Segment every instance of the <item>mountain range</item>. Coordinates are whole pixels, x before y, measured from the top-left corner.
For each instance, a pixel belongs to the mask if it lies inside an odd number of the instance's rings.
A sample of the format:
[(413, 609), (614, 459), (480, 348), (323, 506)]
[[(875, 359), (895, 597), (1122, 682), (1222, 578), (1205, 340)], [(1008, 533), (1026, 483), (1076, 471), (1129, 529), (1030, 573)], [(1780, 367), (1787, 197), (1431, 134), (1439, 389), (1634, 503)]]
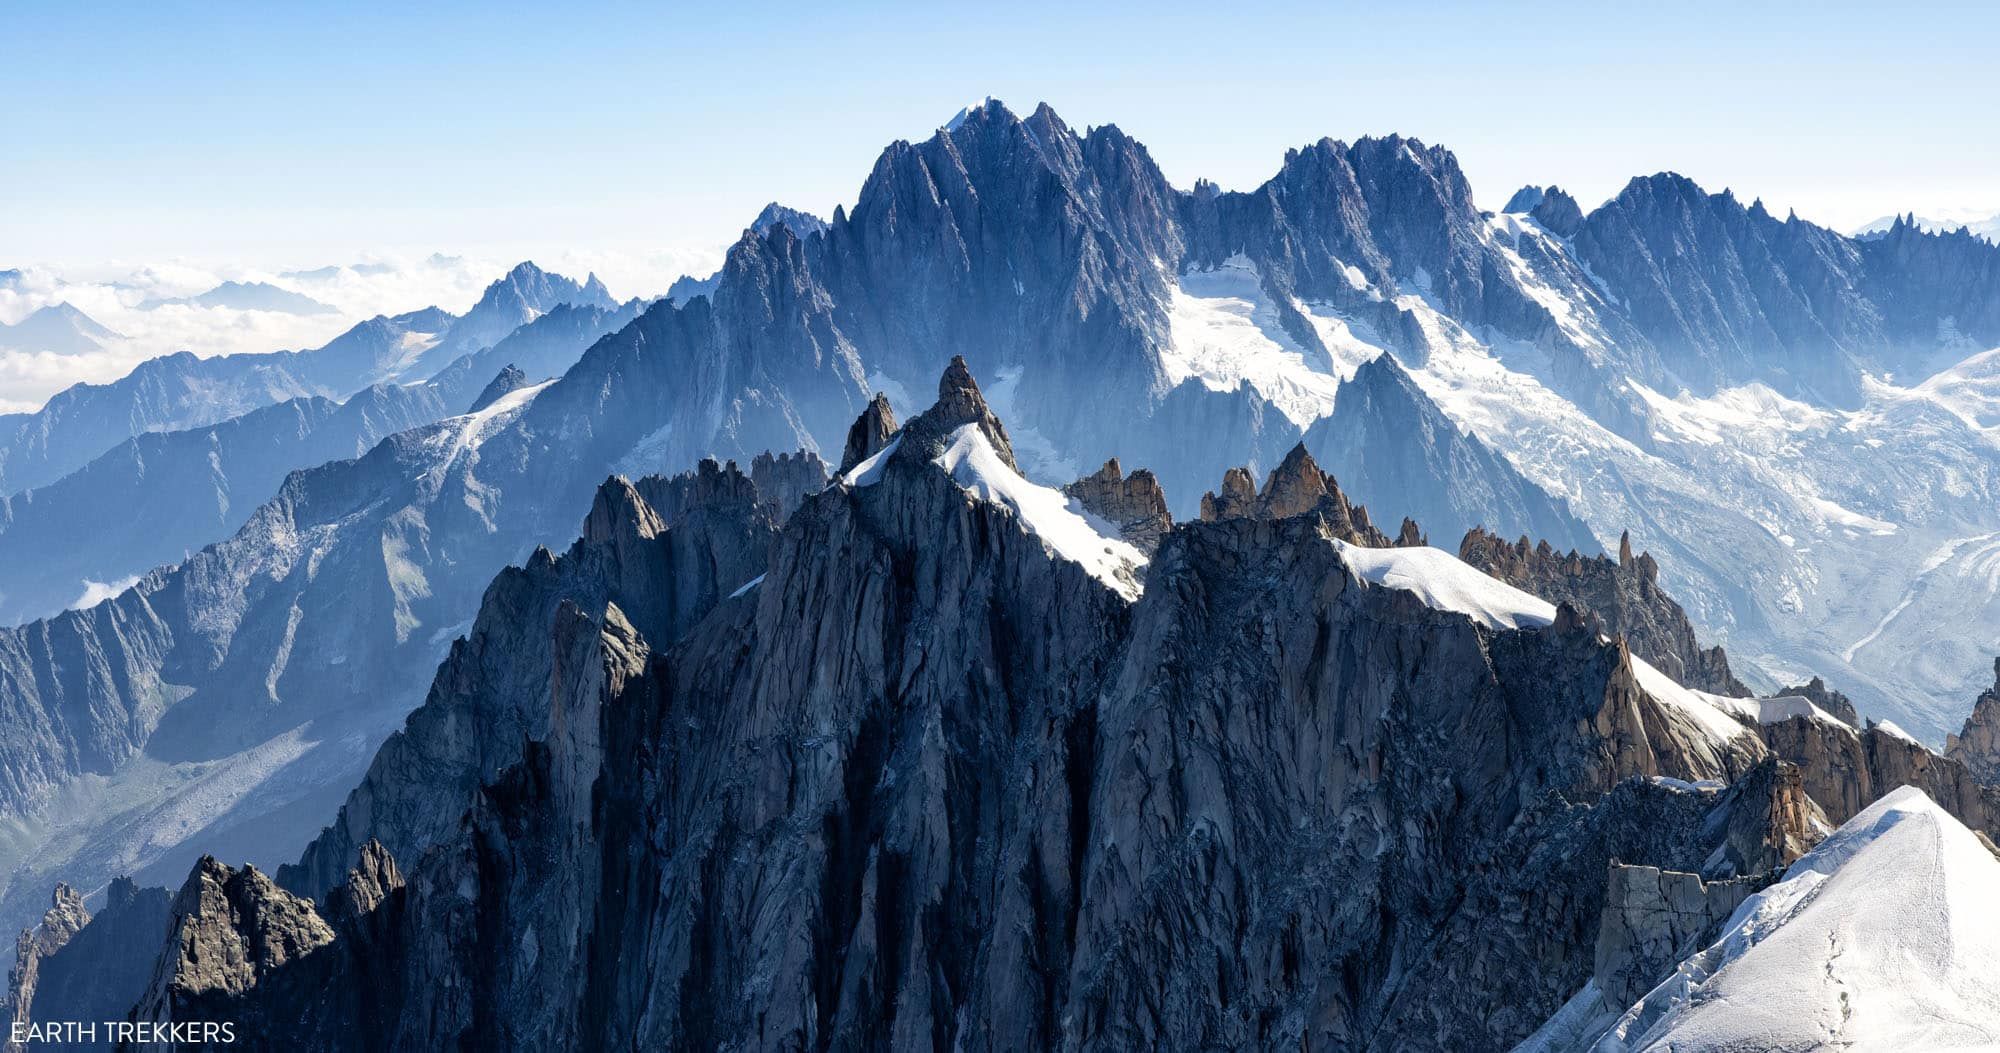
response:
[[(987, 102), (922, 141), (883, 150), (854, 204), (824, 221), (774, 205), (731, 247), (720, 272), (642, 304), (522, 264), (460, 318), (435, 309), (367, 322), (318, 351), (160, 361), (1, 422), (6, 549), (49, 553), (45, 568), (8, 572), (22, 617), (85, 598), (96, 603), (0, 631), (0, 918), (27, 923), (58, 880), (106, 897), (118, 877), (177, 887), (172, 946), (127, 1003), (155, 1022), (221, 1011), (296, 1022), (311, 1044), (915, 1045), (978, 1024), (993, 1044), (1495, 1046), (1528, 1038), (1596, 1043), (1618, 1019), (1682, 1026), (1644, 1005), (1650, 989), (1824, 836), (1906, 782), (1923, 788), (1868, 819), (1993, 832), (1990, 712), (1960, 727), (1992, 664), (2000, 452), (2000, 248), (1904, 222), (1857, 240), (1661, 173), (1588, 213), (1550, 186), (1482, 212), (1452, 153), (1402, 137), (1310, 144), (1252, 192), (1173, 188), (1133, 138)], [(1671, 872), (1689, 917), (1596, 963), (1549, 959)], [(235, 946), (260, 911), (294, 943), (221, 981), (193, 949)], [(395, 1031), (338, 1033), (360, 1008), (301, 1001), (332, 989)], [(150, 900), (118, 885), (118, 915), (157, 917)], [(93, 529), (129, 499), (137, 529)]]
[(69, 303), (58, 303), (39, 308), (12, 325), (0, 323), (0, 350), (42, 351), (65, 355), (74, 355), (102, 349), (105, 342), (120, 339), (118, 334), (96, 322)]
[(13, 494), (57, 480), (135, 435), (212, 425), (255, 409), (306, 395), (341, 400), (374, 383), (426, 380), (458, 358), (490, 346), (560, 303), (613, 310), (617, 306), (595, 279), (581, 285), (524, 263), (493, 284), (462, 318), (436, 308), (369, 319), (318, 349), (202, 358), (188, 351), (150, 360), (110, 384), (79, 384), (62, 391), (33, 413), (0, 415), (0, 493)]
[(317, 314), (334, 313), (335, 309), (306, 295), (261, 281), (242, 282), (226, 281), (214, 288), (194, 296), (150, 299), (139, 305), (143, 311), (169, 306), (218, 307), (239, 310), (274, 311), (293, 314)]
[(1987, 1034), (1996, 1010), (1981, 970), (2000, 946), (1977, 897), (2000, 867), (1984, 834), (2000, 828), (2000, 793), (1886, 724), (1850, 725), (1824, 687), (1749, 700), (1684, 688), (1629, 646), (1625, 627), (1687, 628), (1640, 555), (1583, 563), (1526, 555), (1520, 580), (1575, 594), (1625, 593), (1606, 613), (1541, 598), (1421, 542), (1411, 522), (1392, 540), (1297, 446), (1254, 488), (1239, 467), (1180, 524), (1154, 499), (1154, 529), (1110, 530), (1151, 476), (1080, 499), (1034, 484), (963, 360), (952, 361), (929, 408), (899, 426), (888, 403), (874, 400), (851, 426), (834, 483), (810, 454), (598, 486), (575, 543), (499, 574), (419, 707), (299, 862), (271, 874), (202, 857), (172, 894), (117, 882), (95, 915), (69, 886), (21, 945), (12, 992), (15, 1021), (62, 1020), (87, 1011), (158, 1028), (229, 1025), (252, 1048), (1084, 1048), (1578, 1049), (1726, 1041), (1762, 1048), (1791, 1035), (1895, 1042)]
[(1855, 229), (1852, 234), (1858, 238), (1867, 239), (1887, 232), (1899, 223), (1930, 232), (1947, 233), (1963, 229), (1974, 235), (1990, 241), (2000, 242), (2000, 213), (1977, 210), (1953, 210), (1920, 215), (1913, 212), (1881, 217)]

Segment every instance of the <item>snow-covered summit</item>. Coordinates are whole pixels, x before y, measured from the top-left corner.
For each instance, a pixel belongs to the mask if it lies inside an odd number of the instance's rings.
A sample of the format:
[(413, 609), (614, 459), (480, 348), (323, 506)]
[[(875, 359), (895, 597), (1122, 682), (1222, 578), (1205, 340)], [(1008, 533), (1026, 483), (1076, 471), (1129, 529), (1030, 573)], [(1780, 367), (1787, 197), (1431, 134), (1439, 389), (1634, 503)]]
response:
[(1578, 999), (1519, 1048), (1525, 1051), (1586, 1050), (1916, 1049), (1993, 1048), (2000, 1038), (2000, 909), (1991, 892), (2000, 885), (2000, 865), (1990, 845), (1914, 787), (1904, 786), (1876, 801), (1790, 867), (1782, 879), (1739, 906), (1715, 943), (1684, 961), (1673, 975), (1607, 1025), (1582, 1020)]

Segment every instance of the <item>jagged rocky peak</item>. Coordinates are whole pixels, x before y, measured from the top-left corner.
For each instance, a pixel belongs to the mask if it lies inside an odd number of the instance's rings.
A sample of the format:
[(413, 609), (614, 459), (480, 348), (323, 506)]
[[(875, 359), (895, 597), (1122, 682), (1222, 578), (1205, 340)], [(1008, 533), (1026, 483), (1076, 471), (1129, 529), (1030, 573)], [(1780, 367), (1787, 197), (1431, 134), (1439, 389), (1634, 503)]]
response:
[[(26, 1022), (32, 1020), (32, 1006), (43, 962), (65, 947), (92, 919), (82, 895), (68, 883), (59, 883), (54, 890), (50, 907), (36, 927), (21, 932), (17, 939), (16, 959), (9, 973), (8, 1001), (9, 1021)], [(18, 1048), (10, 1042), (6, 1049)]]
[(773, 227), (786, 226), (793, 234), (802, 239), (826, 229), (827, 222), (813, 214), (786, 206), (774, 201), (765, 206), (753, 221), (750, 228), (761, 235), (768, 234)]
[(897, 422), (892, 406), (884, 393), (876, 392), (862, 413), (849, 428), (839, 466), (835, 474), (844, 475), (860, 463), (884, 448), (897, 429)]
[(962, 356), (954, 356), (939, 380), (937, 401), (926, 411), (910, 421), (901, 431), (894, 458), (932, 460), (942, 453), (953, 434), (963, 427), (974, 424), (983, 433), (1003, 462), (1016, 473), (1020, 472), (1004, 424), (992, 413)]
[(1648, 552), (1635, 554), (1628, 534), (1622, 534), (1617, 557), (1584, 556), (1574, 550), (1562, 554), (1544, 540), (1537, 543), (1524, 536), (1511, 543), (1481, 528), (1473, 528), (1460, 543), (1459, 559), (1503, 581), (1552, 603), (1570, 603), (1601, 618), (1608, 632), (1623, 636), (1634, 653), (1685, 686), (1725, 695), (1748, 697), (1751, 693), (1730, 671), (1726, 654), (1720, 647), (1702, 648), (1682, 607), (1658, 585), (1658, 563)]
[(704, 458), (693, 470), (669, 476), (645, 476), (631, 486), (658, 515), (662, 523), (675, 524), (697, 510), (721, 508), (753, 508), (760, 497), (755, 481), (742, 473), (734, 461), (720, 463), (711, 458)]
[(732, 509), (748, 512), (762, 506), (771, 524), (780, 523), (808, 495), (823, 488), (828, 480), (825, 465), (811, 450), (775, 455), (767, 451), (754, 458), (747, 476), (733, 460), (723, 463), (705, 457), (694, 470), (669, 476), (645, 476), (630, 485), (665, 525), (674, 525), (698, 510)]
[(355, 867), (348, 872), (346, 881), (327, 895), (328, 911), (339, 925), (352, 925), (378, 909), (399, 889), (405, 886), (404, 877), (387, 848), (378, 840), (370, 838), (359, 851)]
[(173, 902), (171, 927), (154, 978), (137, 1010), (137, 1020), (161, 1022), (204, 1017), (203, 1008), (250, 991), (267, 975), (334, 941), (335, 934), (310, 901), (290, 894), (253, 866), (233, 869), (208, 856), (199, 861)]
[(1335, 536), (1354, 544), (1370, 547), (1390, 547), (1395, 543), (1372, 524), (1364, 507), (1351, 503), (1331, 475), (1323, 472), (1302, 443), (1294, 446), (1281, 463), (1268, 474), (1261, 492), (1253, 489), (1252, 476), (1247, 468), (1231, 468), (1225, 473), (1220, 493), (1208, 492), (1202, 497), (1200, 520), (1213, 521), (1240, 518), (1274, 520), (1315, 513), (1322, 514)]
[(529, 386), (530, 381), (525, 373), (510, 363), (484, 387), (468, 408), (467, 412), (477, 412), (490, 406), (506, 395)]
[(810, 450), (774, 454), (769, 451), (760, 452), (751, 461), (751, 478), (761, 501), (776, 510), (774, 518), (782, 522), (806, 497), (824, 488), (829, 478), (826, 466), (817, 453)]
[(1945, 756), (1960, 762), (1981, 782), (2000, 787), (2000, 657), (1994, 662), (1995, 684), (1979, 696), (1959, 733), (1947, 736)]
[(1403, 520), (1395, 543), (1396, 547), (1428, 547), (1428, 539), (1422, 532), (1418, 524), (1411, 518), (1406, 516)]
[[(582, 539), (587, 542), (609, 542), (627, 533), (642, 538), (653, 538), (665, 529), (666, 523), (631, 482), (621, 476), (613, 476), (600, 485), (582, 527)], [(703, 461), (703, 467), (714, 467), (714, 461)]]
[(1503, 209), (1506, 213), (1526, 213), (1544, 228), (1560, 237), (1570, 237), (1581, 227), (1584, 217), (1579, 205), (1572, 196), (1558, 187), (1552, 185), (1547, 187), (1527, 186), (1516, 192)]
[(1113, 457), (1098, 471), (1063, 487), (1063, 492), (1081, 503), (1086, 510), (1113, 525), (1122, 537), (1149, 556), (1156, 551), (1163, 535), (1174, 526), (1163, 490), (1152, 471), (1140, 468), (1125, 476), (1118, 459)]

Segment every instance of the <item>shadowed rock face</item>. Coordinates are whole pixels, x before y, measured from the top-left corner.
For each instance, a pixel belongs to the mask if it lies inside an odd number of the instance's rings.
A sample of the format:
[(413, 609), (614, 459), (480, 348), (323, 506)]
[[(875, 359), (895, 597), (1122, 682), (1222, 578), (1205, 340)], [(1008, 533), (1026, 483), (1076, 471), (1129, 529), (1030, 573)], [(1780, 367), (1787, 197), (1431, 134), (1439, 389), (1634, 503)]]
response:
[[(54, 891), (50, 908), (36, 927), (22, 932), (17, 940), (16, 958), (8, 977), (8, 1020), (26, 1022), (34, 1019), (32, 1005), (44, 961), (63, 949), (92, 919), (81, 895), (67, 884), (59, 884)], [(10, 1053), (27, 1048), (25, 1043), (13, 1041), (11, 1035), (5, 1047)]]
[(889, 438), (897, 429), (896, 418), (888, 400), (883, 394), (877, 393), (849, 430), (836, 476), (844, 475), (854, 467), (886, 446)]
[(2000, 659), (1995, 660), (1995, 686), (1979, 695), (1959, 734), (1948, 736), (1945, 755), (1962, 764), (1982, 783), (2000, 785)]
[(1610, 869), (1605, 904), (1596, 945), (1594, 976), (1607, 1003), (1629, 1005), (1650, 990), (1682, 960), (1711, 942), (1730, 915), (1760, 884), (1754, 879), (1738, 878), (1705, 883), (1699, 874), (1663, 870), (1648, 866), (1628, 866), (1614, 863)]
[(1477, 527), (1462, 539), (1458, 558), (1514, 586), (1553, 603), (1567, 603), (1601, 618), (1605, 631), (1623, 636), (1635, 653), (1683, 685), (1718, 694), (1747, 697), (1752, 693), (1730, 673), (1727, 657), (1720, 647), (1702, 648), (1684, 611), (1658, 584), (1658, 563), (1648, 554), (1632, 555), (1629, 536), (1622, 536), (1617, 560), (1602, 556), (1583, 556), (1573, 550), (1562, 555), (1545, 540), (1533, 544), (1526, 536), (1511, 544)]
[[(19, 950), (33, 949), (33, 956), (19, 955), (10, 979), (9, 1023), (124, 1020), (148, 989), (169, 923), (172, 894), (165, 888), (140, 889), (130, 879), (120, 878), (109, 883), (102, 908), (94, 914), (81, 911), (82, 901), (65, 886), (58, 887), (55, 906), (37, 928), (25, 934)], [(111, 1051), (115, 1040), (101, 1028), (96, 1041), (72, 1043), (68, 1048)]]
[[(1385, 539), (1301, 451), (1234, 512), (1164, 533), (1136, 603), (1051, 551), (1010, 508), (975, 497), (921, 451), (966, 423), (1005, 436), (970, 382), (948, 375), (937, 405), (909, 424), (876, 479), (813, 493), (771, 540), (753, 581), (697, 614), (671, 602), (687, 572), (654, 556), (703, 512), (661, 517), (641, 487), (606, 483), (576, 548), (501, 576), (474, 631), (342, 817), (285, 882), (319, 905), (204, 865), (190, 887), (248, 888), (242, 918), (291, 918), (284, 967), (233, 971), (256, 981), (220, 1006), (182, 996), (176, 1008), (288, 1022), (294, 1048), (1144, 1048), (1168, 1045), (1492, 1049), (1524, 1035), (1590, 975), (1591, 962), (1563, 951), (1594, 939), (1612, 859), (1696, 873), (1709, 861), (1775, 866), (1778, 794), (1701, 791), (1649, 777), (1744, 780), (1771, 764), (1754, 734), (1712, 739), (1638, 688), (1627, 653), (1570, 610), (1548, 627), (1502, 632), (1354, 576), (1332, 539)], [(686, 483), (741, 515), (750, 495), (719, 468)], [(252, 944), (253, 925), (203, 945)]]
[(706, 461), (695, 471), (670, 478), (648, 477), (633, 483), (615, 477), (600, 486), (579, 540), (560, 558), (539, 549), (523, 568), (508, 568), (489, 586), (473, 628), (440, 667), (426, 702), (381, 748), (361, 785), (350, 794), (337, 820), (307, 849), (299, 865), (280, 868), (279, 882), (299, 894), (317, 897), (340, 881), (359, 845), (375, 838), (394, 856), (412, 860), (458, 817), (471, 790), (519, 760), (523, 742), (545, 739), (551, 718), (545, 708), (553, 650), (550, 626), (563, 609), (594, 618), (615, 607), (621, 624), (663, 646), (678, 638), (729, 595), (762, 573), (777, 529), (801, 490), (817, 490), (826, 477), (817, 457), (758, 458), (768, 479), (784, 484), (773, 499), (735, 466)]

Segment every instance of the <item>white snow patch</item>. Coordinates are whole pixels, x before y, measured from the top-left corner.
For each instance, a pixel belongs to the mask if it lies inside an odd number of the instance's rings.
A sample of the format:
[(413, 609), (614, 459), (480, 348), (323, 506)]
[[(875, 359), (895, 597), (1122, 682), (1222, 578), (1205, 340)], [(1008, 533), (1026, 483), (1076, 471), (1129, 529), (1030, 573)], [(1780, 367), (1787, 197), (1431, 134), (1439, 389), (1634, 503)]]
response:
[(438, 437), (431, 441), (445, 445), (445, 454), (433, 471), (441, 471), (481, 446), (483, 442), (522, 411), (543, 391), (557, 381), (551, 379), (510, 392), (475, 412), (448, 419)]
[(872, 485), (879, 481), (890, 456), (900, 444), (902, 437), (898, 432), (881, 450), (858, 463), (839, 479), (842, 484), (852, 487), (863, 487)]
[(1874, 721), (1871, 726), (1883, 733), (1929, 750), (1927, 746), (1915, 737), (1894, 723), (1886, 719)]
[(1741, 711), (1738, 707), (1742, 701), (1686, 688), (1638, 657), (1630, 656), (1630, 662), (1639, 686), (1654, 699), (1691, 717), (1710, 738), (1718, 742), (1726, 742), (1740, 735), (1751, 733), (1749, 728), (1733, 714)]
[(1727, 699), (1723, 696), (1714, 696), (1755, 722), (1762, 724), (1778, 723), (1799, 716), (1850, 731), (1850, 727), (1803, 696), (1788, 695), (1753, 699)]
[(1655, 784), (1687, 791), (1700, 792), (1716, 792), (1726, 788), (1727, 784), (1721, 780), (1709, 779), (1690, 781), (1668, 776), (1656, 775), (1649, 778)]
[(1416, 594), (1428, 607), (1462, 613), (1492, 629), (1511, 629), (1552, 624), (1556, 611), (1553, 605), (1482, 572), (1445, 551), (1430, 547), (1371, 548), (1333, 539), (1345, 562), (1359, 577), (1375, 585), (1405, 590)]
[(1013, 511), (1028, 530), (1040, 538), (1056, 555), (1082, 565), (1086, 571), (1129, 600), (1136, 600), (1142, 589), (1138, 570), (1146, 564), (1147, 557), (1130, 544), (1115, 536), (1110, 527), (1083, 510), (1080, 503), (1053, 489), (1033, 484), (1009, 467), (988, 440), (983, 430), (975, 423), (958, 427), (938, 461), (960, 486), (984, 500), (1003, 505)]
[(765, 580), (766, 574), (759, 574), (732, 592), (728, 598), (731, 599), (740, 598), (761, 584)]

